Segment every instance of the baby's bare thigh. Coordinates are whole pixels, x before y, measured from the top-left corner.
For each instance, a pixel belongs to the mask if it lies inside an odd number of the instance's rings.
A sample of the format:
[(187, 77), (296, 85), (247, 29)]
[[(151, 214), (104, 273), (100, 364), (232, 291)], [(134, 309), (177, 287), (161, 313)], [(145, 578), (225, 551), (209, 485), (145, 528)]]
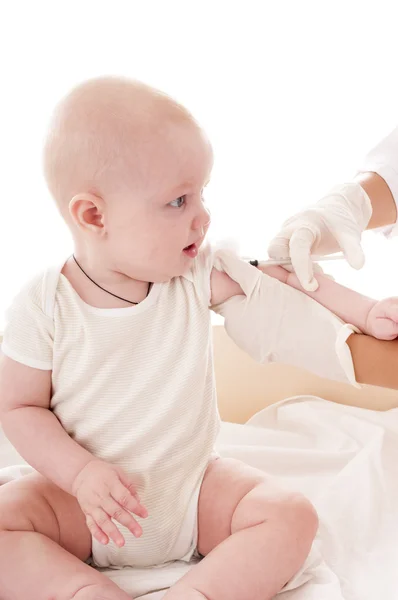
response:
[(91, 553), (91, 536), (86, 524), (84, 515), (76, 499), (62, 490), (40, 475), (35, 473), (5, 484), (0, 487), (0, 531), (34, 531), (42, 534), (54, 541), (69, 552), (82, 560), (87, 560)]
[(270, 512), (274, 505), (281, 501), (286, 493), (277, 486), (272, 478), (261, 471), (235, 459), (225, 459), (221, 458), (211, 462), (205, 474), (200, 493), (198, 507), (198, 550), (202, 555), (206, 555), (214, 548), (231, 535), (231, 525), (236, 508), (244, 497), (257, 486), (262, 485), (262, 495), (269, 504)]

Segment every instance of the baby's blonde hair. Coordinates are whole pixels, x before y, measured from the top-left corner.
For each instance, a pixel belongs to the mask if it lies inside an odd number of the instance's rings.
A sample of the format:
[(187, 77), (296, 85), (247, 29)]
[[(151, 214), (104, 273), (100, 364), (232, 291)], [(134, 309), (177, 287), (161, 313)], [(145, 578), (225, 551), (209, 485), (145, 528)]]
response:
[(138, 81), (115, 77), (101, 77), (84, 82), (72, 90), (57, 106), (51, 121), (44, 148), (44, 171), (46, 182), (64, 217), (68, 217), (68, 206), (71, 199), (79, 193), (91, 193), (104, 197), (116, 186), (126, 185), (133, 186), (145, 173), (144, 156), (149, 155), (145, 151), (173, 123), (189, 122), (196, 124), (192, 116), (184, 107), (162, 92)]

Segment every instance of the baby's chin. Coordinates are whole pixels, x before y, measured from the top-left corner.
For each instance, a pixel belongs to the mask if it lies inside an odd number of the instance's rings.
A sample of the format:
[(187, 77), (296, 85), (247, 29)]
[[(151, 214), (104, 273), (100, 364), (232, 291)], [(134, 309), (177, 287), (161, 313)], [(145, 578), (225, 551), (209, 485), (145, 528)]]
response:
[[(147, 279), (153, 283), (156, 284), (168, 283), (173, 279), (178, 277), (182, 277), (188, 274), (191, 270), (189, 264), (183, 268), (175, 269), (166, 274), (167, 273), (156, 273), (156, 274), (152, 272), (152, 274), (145, 277), (145, 281)], [(191, 263), (192, 265), (192, 260)]]
[(185, 249), (181, 252), (180, 259), (176, 261), (170, 260), (170, 262), (166, 260), (162, 265), (161, 261), (155, 266), (148, 275), (153, 283), (166, 283), (174, 278), (179, 277), (188, 276), (199, 254), (203, 248), (203, 244), (198, 244), (196, 249), (192, 251), (191, 247), (188, 252), (184, 251)]
[(186, 258), (181, 265), (171, 270), (168, 275), (159, 276), (158, 283), (165, 283), (175, 278), (180, 277), (188, 276), (190, 273), (195, 260), (195, 258)]

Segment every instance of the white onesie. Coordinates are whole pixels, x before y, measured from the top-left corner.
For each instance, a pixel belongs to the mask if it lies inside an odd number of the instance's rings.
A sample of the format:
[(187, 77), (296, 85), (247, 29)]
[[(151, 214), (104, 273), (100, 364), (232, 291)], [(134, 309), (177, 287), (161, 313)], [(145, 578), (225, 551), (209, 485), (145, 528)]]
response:
[[(343, 329), (341, 322), (327, 311), (302, 294), (261, 273), (228, 252), (219, 251), (215, 257), (208, 248), (199, 254), (190, 272), (166, 283), (155, 284), (147, 298), (137, 306), (118, 309), (98, 309), (84, 303), (58, 268), (36, 278), (19, 294), (9, 312), (2, 350), (9, 357), (30, 367), (52, 371), (53, 394), (50, 407), (69, 434), (95, 456), (120, 466), (134, 477), (138, 493), (150, 516), (141, 521), (143, 535), (139, 540), (122, 527), (127, 543), (121, 550), (111, 543), (105, 546), (93, 541), (93, 562), (99, 566), (151, 566), (177, 559), (190, 559), (196, 547), (196, 518), (198, 494), (203, 476), (212, 454), (219, 427), (212, 354), (210, 312), (210, 275), (213, 264), (226, 271), (241, 284), (248, 297), (235, 297), (216, 309), (226, 317), (226, 325), (236, 341), (263, 363), (271, 357), (272, 352), (285, 347), (290, 363), (302, 363), (309, 368), (322, 350), (327, 352), (325, 359), (332, 375), (343, 380), (352, 379), (352, 365), (349, 354), (336, 352), (336, 341)], [(302, 335), (304, 322), (317, 333), (308, 345)], [(289, 307), (301, 325), (296, 329), (288, 317)], [(322, 347), (313, 348), (314, 341)], [(283, 352), (277, 357), (283, 361)]]

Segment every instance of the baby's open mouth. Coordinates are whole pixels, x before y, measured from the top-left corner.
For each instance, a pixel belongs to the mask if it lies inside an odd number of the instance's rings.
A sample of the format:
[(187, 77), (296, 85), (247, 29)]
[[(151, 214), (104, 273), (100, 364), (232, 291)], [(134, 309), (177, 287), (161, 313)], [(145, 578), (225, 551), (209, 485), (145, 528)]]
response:
[(195, 258), (197, 256), (198, 252), (198, 247), (196, 243), (193, 243), (183, 249), (183, 252), (191, 258)]

